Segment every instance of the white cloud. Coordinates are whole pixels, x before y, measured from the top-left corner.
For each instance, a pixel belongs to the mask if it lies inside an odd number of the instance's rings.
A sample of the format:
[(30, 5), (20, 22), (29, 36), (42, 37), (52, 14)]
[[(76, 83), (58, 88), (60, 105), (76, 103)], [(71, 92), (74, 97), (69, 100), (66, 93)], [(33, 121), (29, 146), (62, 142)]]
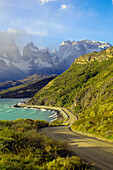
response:
[(24, 34), (32, 35), (41, 36), (48, 36), (47, 30), (44, 30), (42, 27), (40, 30), (36, 28), (34, 29), (29, 28), (31, 27), (24, 26), (23, 30), (14, 29), (10, 27), (7, 28), (7, 30), (1, 30), (0, 33), (4, 33), (2, 34), (10, 36), (9, 35), (12, 37), (13, 37)]
[(53, 1), (57, 1), (55, 0), (38, 0), (36, 1), (40, 2), (42, 5)]
[(48, 36), (48, 33), (44, 30), (33, 30), (27, 27), (26, 26), (25, 30), (27, 34), (39, 36)]
[(112, 0), (112, 4), (113, 4), (113, 0)]
[(71, 7), (71, 5), (62, 4), (60, 7), (60, 10), (66, 10), (66, 9)]
[(6, 31), (7, 33), (18, 34), (22, 33), (22, 31), (10, 28), (9, 27)]
[(67, 5), (66, 4), (62, 4), (60, 9), (63, 10), (67, 8)]

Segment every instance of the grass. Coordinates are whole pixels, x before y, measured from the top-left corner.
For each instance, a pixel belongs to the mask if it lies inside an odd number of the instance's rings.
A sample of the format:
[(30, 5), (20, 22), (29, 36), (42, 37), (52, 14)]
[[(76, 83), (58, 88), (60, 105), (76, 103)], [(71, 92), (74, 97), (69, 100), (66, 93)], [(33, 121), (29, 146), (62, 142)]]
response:
[(98, 116), (94, 116), (87, 118), (83, 118), (77, 121), (72, 125), (72, 129), (93, 134), (100, 137), (105, 137), (103, 138), (109, 139), (113, 141), (113, 115), (109, 116), (97, 115)]

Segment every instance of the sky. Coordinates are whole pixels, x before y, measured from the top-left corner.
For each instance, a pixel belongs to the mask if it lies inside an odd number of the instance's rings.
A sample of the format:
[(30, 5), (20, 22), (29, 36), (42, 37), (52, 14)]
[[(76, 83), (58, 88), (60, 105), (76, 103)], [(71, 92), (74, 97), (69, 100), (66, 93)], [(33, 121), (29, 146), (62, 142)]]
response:
[(111, 0), (0, 0), (0, 41), (6, 41), (13, 38), (21, 50), (27, 43), (32, 42), (40, 48), (44, 48), (48, 47), (52, 50), (59, 47), (62, 42), (68, 40), (74, 40), (76, 41), (85, 39), (101, 41), (108, 42), (113, 44), (113, 1)]

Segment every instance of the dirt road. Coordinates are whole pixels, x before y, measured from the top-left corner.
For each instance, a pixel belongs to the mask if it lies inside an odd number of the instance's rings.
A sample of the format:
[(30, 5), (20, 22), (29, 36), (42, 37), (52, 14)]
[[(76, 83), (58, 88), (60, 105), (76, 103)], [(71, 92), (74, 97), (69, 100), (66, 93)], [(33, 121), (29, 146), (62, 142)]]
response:
[(59, 126), (61, 127), (50, 127), (42, 129), (42, 131), (44, 131), (49, 135), (55, 139), (58, 140), (60, 140), (67, 143), (68, 144), (70, 149), (72, 150), (79, 156), (85, 160), (89, 162), (94, 162), (96, 167), (97, 167), (103, 170), (113, 170), (113, 144), (96, 139), (83, 135), (77, 133), (70, 130), (69, 127), (63, 126)]
[(79, 134), (76, 132), (71, 131), (70, 128), (71, 125), (77, 118), (74, 114), (71, 113), (68, 109), (64, 108), (62, 108), (64, 111), (69, 117), (70, 118), (66, 121), (71, 124), (70, 125), (68, 126), (50, 127), (44, 128), (43, 127), (41, 131), (43, 131), (52, 137), (57, 140), (60, 140), (67, 143), (68, 144), (70, 149), (74, 151), (75, 153), (86, 161), (90, 162), (94, 162), (96, 167), (97, 167), (102, 170), (113, 170), (113, 143), (109, 143), (101, 140), (86, 136), (82, 134)]

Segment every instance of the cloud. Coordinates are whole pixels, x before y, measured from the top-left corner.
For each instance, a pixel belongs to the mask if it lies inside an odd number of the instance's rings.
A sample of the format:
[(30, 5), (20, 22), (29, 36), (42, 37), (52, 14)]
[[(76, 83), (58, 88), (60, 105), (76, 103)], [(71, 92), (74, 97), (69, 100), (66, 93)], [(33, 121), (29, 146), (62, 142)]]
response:
[(20, 35), (20, 31), (16, 30), (11, 29), (13, 28), (9, 28), (6, 30), (1, 30), (0, 33), (0, 46), (3, 45), (1, 46), (6, 45), (7, 45), (7, 43), (14, 41), (19, 38), (17, 37)]
[(113, 0), (112, 0), (112, 4), (113, 4)]
[(13, 29), (9, 27), (9, 29), (8, 27), (6, 31), (3, 30), (0, 32), (11, 37), (15, 37), (19, 35), (26, 34), (30, 35), (43, 36), (48, 36), (48, 35), (47, 31), (43, 30), (44, 29), (40, 30), (36, 29), (34, 30), (30, 28), (25, 26), (24, 29), (24, 30)]
[(62, 10), (67, 9), (67, 5), (66, 4), (62, 4), (60, 9)]
[(6, 37), (4, 38), (8, 40), (9, 39), (13, 39), (13, 40), (25, 32), (21, 30), (19, 30), (13, 29), (9, 27), (9, 28), (6, 29), (8, 30), (0, 30), (0, 37), (3, 37), (1, 36)]
[(66, 10), (68, 7), (69, 9), (71, 5), (62, 4), (60, 7), (60, 10)]
[(48, 36), (48, 35), (47, 31), (43, 30), (33, 30), (27, 27), (26, 26), (25, 30), (27, 34), (39, 36)]
[(23, 32), (24, 31), (16, 30), (18, 29), (13, 29), (9, 27), (6, 31), (6, 33), (17, 34), (19, 34)]
[(55, 1), (57, 0), (36, 0), (43, 5), (50, 2)]

